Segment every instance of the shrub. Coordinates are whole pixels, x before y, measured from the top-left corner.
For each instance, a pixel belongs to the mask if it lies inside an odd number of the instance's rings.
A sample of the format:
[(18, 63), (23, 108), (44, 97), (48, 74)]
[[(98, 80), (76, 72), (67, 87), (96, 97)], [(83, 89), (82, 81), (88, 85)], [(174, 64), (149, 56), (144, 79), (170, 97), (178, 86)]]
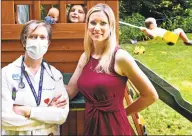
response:
[(174, 18), (167, 19), (159, 26), (168, 30), (173, 30), (177, 28), (181, 28), (186, 32), (192, 32), (192, 17), (188, 16), (188, 17), (177, 16)]
[[(119, 31), (120, 39), (120, 43), (125, 43), (130, 42), (130, 39), (142, 40), (145, 39), (146, 35), (143, 35), (145, 34), (138, 29), (133, 27), (132, 27), (121, 24), (120, 27), (120, 33)], [(141, 15), (138, 13), (134, 13), (130, 16), (124, 18), (126, 19), (122, 21), (125, 22), (138, 26), (144, 26), (144, 22), (145, 18)]]

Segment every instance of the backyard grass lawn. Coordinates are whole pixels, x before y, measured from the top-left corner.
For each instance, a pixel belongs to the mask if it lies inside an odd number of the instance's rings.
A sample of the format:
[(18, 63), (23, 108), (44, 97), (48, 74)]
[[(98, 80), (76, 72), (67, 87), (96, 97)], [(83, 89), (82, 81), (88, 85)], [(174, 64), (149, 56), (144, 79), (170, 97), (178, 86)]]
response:
[[(149, 41), (139, 42), (136, 44), (121, 44), (121, 47), (128, 51), (135, 59), (137, 59), (144, 64), (158, 75), (167, 81), (179, 90), (181, 94), (184, 99), (192, 104), (192, 46), (185, 46), (181, 40), (178, 41), (176, 45), (172, 46), (168, 46), (163, 40), (159, 39), (155, 39)], [(144, 118), (147, 127), (147, 131), (149, 135), (157, 135), (161, 134), (166, 135), (192, 135), (192, 123), (178, 113), (174, 110), (165, 104), (160, 100), (159, 100), (152, 105), (141, 112), (140, 113)], [(145, 54), (135, 55), (134, 56), (133, 52), (136, 45), (145, 46)], [(189, 35), (190, 39), (192, 39), (192, 35)]]

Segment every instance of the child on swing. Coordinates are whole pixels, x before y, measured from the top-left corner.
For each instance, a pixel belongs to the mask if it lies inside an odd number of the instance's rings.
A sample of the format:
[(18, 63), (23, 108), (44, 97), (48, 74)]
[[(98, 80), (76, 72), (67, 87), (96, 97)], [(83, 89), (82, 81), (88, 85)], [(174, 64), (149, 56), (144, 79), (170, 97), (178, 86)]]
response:
[[(165, 34), (169, 31), (168, 30), (158, 27), (157, 28), (157, 24), (155, 18), (150, 17), (146, 19), (145, 22), (145, 26), (147, 27), (140, 27), (140, 30), (146, 34), (150, 37), (152, 38), (159, 37), (165, 38)], [(172, 32), (169, 33), (175, 34), (182, 39), (185, 45), (192, 45), (192, 40), (189, 40), (187, 36), (183, 30), (184, 29), (178, 28), (176, 29)], [(173, 44), (175, 43), (168, 42), (169, 45)]]

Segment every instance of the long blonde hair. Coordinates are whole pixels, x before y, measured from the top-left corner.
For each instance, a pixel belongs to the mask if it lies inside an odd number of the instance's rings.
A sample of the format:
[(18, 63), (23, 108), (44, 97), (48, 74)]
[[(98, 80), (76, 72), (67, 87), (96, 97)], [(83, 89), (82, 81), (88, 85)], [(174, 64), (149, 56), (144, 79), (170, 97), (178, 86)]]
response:
[(102, 55), (98, 65), (96, 66), (95, 70), (98, 72), (103, 72), (109, 74), (111, 73), (111, 68), (110, 63), (111, 65), (112, 60), (116, 45), (116, 27), (115, 23), (116, 23), (114, 14), (112, 10), (108, 5), (104, 4), (98, 4), (94, 6), (88, 11), (88, 12), (86, 16), (85, 34), (84, 39), (84, 47), (86, 59), (86, 63), (89, 61), (91, 54), (93, 51), (93, 44), (92, 40), (89, 35), (87, 30), (88, 28), (89, 19), (91, 15), (92, 14), (96, 12), (101, 12), (101, 11), (105, 13), (108, 19), (110, 28), (110, 34), (108, 38), (106, 39), (105, 44), (105, 49)]

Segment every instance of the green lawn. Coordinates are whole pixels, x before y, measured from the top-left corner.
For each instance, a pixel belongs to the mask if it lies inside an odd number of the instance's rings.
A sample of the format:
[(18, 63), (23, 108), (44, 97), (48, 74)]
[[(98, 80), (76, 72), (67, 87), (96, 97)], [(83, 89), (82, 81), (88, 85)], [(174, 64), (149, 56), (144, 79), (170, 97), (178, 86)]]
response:
[[(135, 45), (131, 44), (121, 44), (121, 47), (128, 51), (135, 59), (137, 59), (143, 63), (153, 71), (168, 82), (179, 90), (183, 98), (188, 102), (192, 103), (192, 46), (185, 46), (181, 40), (178, 41), (176, 45), (172, 46), (168, 46), (162, 39), (158, 39), (147, 41), (139, 42)], [(158, 134), (167, 135), (192, 135), (192, 123), (178, 113), (174, 110), (165, 104), (160, 100), (152, 105), (141, 112), (141, 115), (144, 117), (146, 126), (147, 126), (147, 131), (149, 135), (160, 135)], [(133, 52), (136, 45), (140, 45), (145, 47), (145, 54), (135, 55), (134, 56)], [(192, 39), (192, 35), (189, 35), (191, 39)]]

